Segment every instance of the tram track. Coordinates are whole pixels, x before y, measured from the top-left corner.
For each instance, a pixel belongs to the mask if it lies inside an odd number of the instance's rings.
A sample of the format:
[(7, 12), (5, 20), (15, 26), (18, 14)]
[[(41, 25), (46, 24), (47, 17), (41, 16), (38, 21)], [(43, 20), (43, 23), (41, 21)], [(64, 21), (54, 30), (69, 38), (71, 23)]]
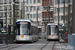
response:
[(12, 45), (8, 45), (0, 47), (0, 49), (7, 49), (8, 50), (16, 48), (24, 45), (25, 44), (20, 44), (14, 45), (16, 44)]
[(44, 50), (43, 49), (50, 41), (46, 43), (40, 50)]
[[(50, 41), (46, 43), (40, 50), (42, 50), (52, 41)], [(54, 50), (54, 47), (56, 43), (56, 41), (53, 43), (52, 50)]]
[(54, 50), (54, 47), (56, 43), (56, 40), (53, 45), (52, 50)]

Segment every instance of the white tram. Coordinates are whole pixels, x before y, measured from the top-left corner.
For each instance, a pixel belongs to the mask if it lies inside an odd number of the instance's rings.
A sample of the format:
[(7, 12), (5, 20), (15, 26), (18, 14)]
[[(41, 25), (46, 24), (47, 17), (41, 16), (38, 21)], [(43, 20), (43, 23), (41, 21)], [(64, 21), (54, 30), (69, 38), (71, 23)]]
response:
[(16, 31), (16, 36), (15, 41), (18, 41), (16, 42), (21, 41), (30, 41), (31, 42), (38, 41), (38, 30), (37, 23), (28, 19), (17, 19), (16, 24), (16, 28), (17, 26)]
[(56, 23), (48, 23), (47, 26), (47, 30), (46, 28), (47, 32), (47, 37), (46, 35), (47, 40), (57, 40), (55, 39), (59, 40), (58, 28), (58, 24)]

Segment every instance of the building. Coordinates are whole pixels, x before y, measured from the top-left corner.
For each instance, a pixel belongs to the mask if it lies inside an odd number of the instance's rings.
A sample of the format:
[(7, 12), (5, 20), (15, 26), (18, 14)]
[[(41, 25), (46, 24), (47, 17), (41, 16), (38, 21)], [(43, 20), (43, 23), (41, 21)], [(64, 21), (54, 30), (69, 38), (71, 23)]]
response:
[(34, 21), (36, 21), (36, 14), (37, 16), (36, 11), (37, 13), (36, 9), (38, 9), (38, 27), (40, 30), (41, 32), (42, 24), (42, 3), (41, 5), (42, 0), (25, 0), (26, 4), (25, 5), (25, 15), (26, 19), (30, 19)]
[[(53, 20), (53, 10), (48, 10), (43, 7), (46, 7), (53, 6), (53, 0), (25, 0), (26, 4), (25, 5), (25, 13), (26, 17), (25, 15), (26, 19), (30, 19), (34, 21), (36, 21), (36, 10), (38, 7), (38, 27), (40, 30), (44, 30), (42, 29), (44, 24), (45, 28), (45, 33), (46, 31), (46, 26), (49, 21), (49, 16), (51, 20), (52, 18)], [(49, 15), (50, 12), (50, 17)]]
[[(51, 24), (52, 23), (54, 22), (53, 18), (54, 20), (54, 14), (53, 16), (54, 10), (54, 0), (42, 0), (42, 24), (45, 28), (45, 33), (46, 31), (46, 26), (48, 22), (49, 24), (49, 19)], [(49, 18), (50, 16), (50, 20)]]
[[(0, 0), (0, 22), (2, 22), (0, 23), (1, 25), (4, 25), (2, 27), (5, 27), (6, 26), (6, 21), (7, 21), (7, 27), (8, 27), (8, 24), (13, 24), (13, 0)], [(19, 11), (20, 4), (19, 4), (20, 0), (15, 0), (15, 18), (18, 18), (20, 16), (19, 13), (20, 11)], [(7, 16), (7, 20), (6, 20), (6, 16)], [(2, 24), (1, 23), (2, 23)]]

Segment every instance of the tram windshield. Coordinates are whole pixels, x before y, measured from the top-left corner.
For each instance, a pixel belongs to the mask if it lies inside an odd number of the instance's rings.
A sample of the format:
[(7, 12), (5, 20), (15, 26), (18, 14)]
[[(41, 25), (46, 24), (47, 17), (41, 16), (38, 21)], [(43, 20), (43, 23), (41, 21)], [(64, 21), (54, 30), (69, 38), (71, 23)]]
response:
[(30, 25), (30, 23), (28, 22), (18, 22), (16, 23), (17, 27), (17, 35), (29, 35)]
[(57, 35), (58, 34), (58, 30), (57, 26), (53, 25), (48, 25), (47, 28), (47, 35), (55, 35), (56, 34)]

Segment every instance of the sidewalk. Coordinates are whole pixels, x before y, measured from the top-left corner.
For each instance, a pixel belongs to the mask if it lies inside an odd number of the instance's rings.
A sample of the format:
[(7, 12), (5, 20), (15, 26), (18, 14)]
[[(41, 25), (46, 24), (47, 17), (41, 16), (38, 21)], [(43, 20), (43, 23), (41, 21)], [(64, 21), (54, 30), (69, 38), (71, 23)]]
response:
[(62, 50), (74, 50), (74, 47), (69, 45), (68, 43), (61, 43), (61, 46)]

